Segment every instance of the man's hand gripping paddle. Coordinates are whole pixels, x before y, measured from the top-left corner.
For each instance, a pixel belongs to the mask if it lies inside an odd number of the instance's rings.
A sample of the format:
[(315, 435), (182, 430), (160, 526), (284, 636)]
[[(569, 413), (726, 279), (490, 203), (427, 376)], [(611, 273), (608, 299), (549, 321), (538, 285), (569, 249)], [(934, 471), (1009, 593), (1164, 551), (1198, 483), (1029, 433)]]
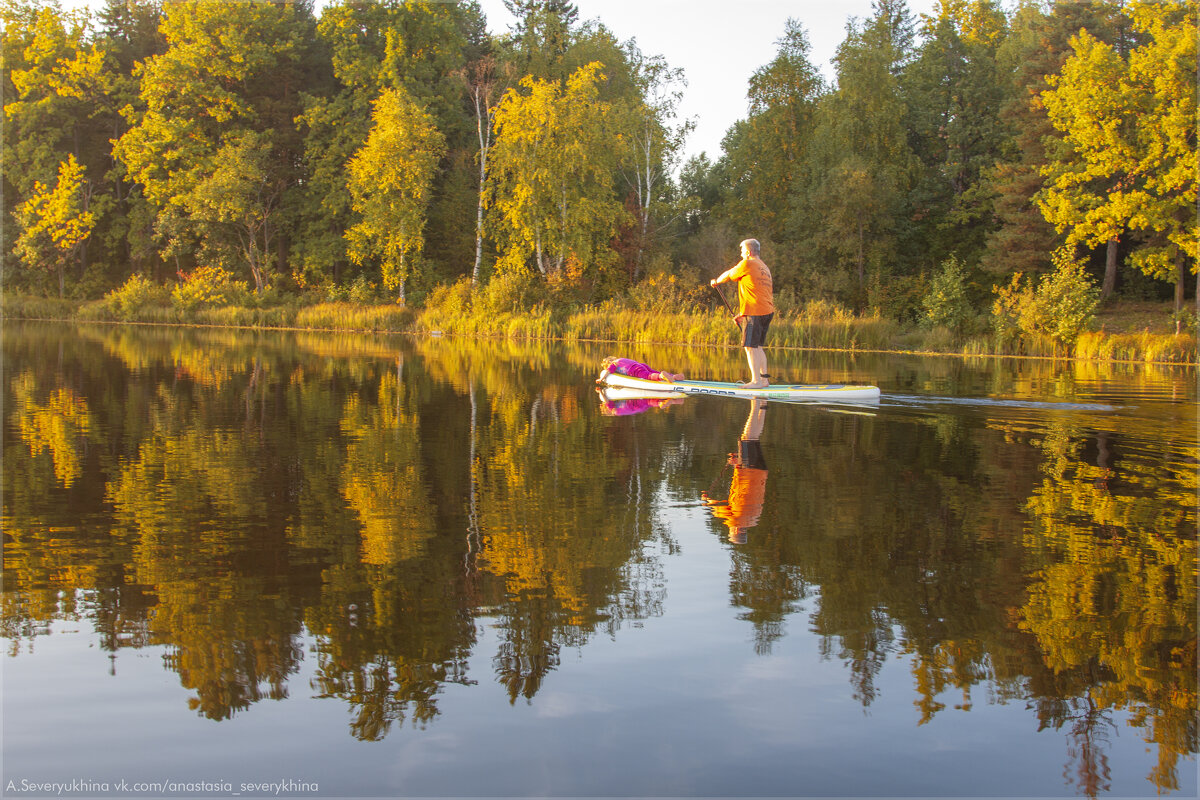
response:
[(719, 296), (736, 324), (738, 325), (739, 329), (742, 327), (737, 315), (734, 312), (723, 293), (720, 289), (718, 285), (709, 283)]

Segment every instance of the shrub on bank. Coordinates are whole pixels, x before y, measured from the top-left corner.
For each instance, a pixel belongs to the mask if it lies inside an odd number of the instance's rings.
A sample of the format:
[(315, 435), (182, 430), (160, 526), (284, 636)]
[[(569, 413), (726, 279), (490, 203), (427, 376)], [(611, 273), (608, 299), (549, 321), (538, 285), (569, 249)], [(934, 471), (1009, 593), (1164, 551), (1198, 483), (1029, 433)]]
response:
[(171, 291), (171, 299), (174, 306), (182, 312), (187, 313), (202, 308), (235, 305), (248, 305), (251, 294), (247, 284), (242, 281), (235, 281), (231, 273), (219, 266), (201, 266), (184, 276), (183, 281), (177, 284)]
[[(638, 308), (633, 303), (611, 300), (599, 305), (558, 304), (561, 298), (551, 286), (531, 311), (515, 307), (523, 300), (536, 295), (536, 280), (510, 278), (493, 294), (473, 286), (468, 279), (434, 289), (422, 311), (395, 304), (365, 305), (349, 302), (323, 303), (304, 307), (294, 298), (273, 291), (245, 296), (243, 305), (201, 306), (186, 312), (162, 303), (166, 289), (135, 277), (101, 300), (87, 302), (3, 293), (0, 306), (6, 319), (105, 321), (245, 327), (389, 332), (434, 331), (463, 336), (604, 341), (617, 343), (733, 347), (740, 344), (740, 331), (724, 307), (696, 307), (689, 312), (671, 310), (675, 303)], [(956, 346), (962, 335), (944, 326), (913, 328), (877, 314), (859, 316), (835, 303), (817, 300), (796, 308), (796, 303), (784, 304), (772, 325), (769, 346), (783, 348), (933, 352), (987, 355), (1007, 353), (1097, 361), (1191, 364), (1199, 362), (1195, 334), (1080, 332), (1071, 347), (1039, 331), (1026, 332), (1017, 327), (998, 352), (996, 340), (974, 337)]]
[(1001, 348), (1021, 349), (1028, 355), (1052, 355), (1073, 350), (1077, 340), (1094, 317), (1099, 301), (1099, 292), (1085, 272), (1083, 264), (1073, 257), (1068, 248), (1061, 248), (1052, 255), (1055, 271), (1041, 277), (1036, 286), (1023, 284), (1021, 273), (1014, 275), (1010, 284), (1000, 289), (993, 307), (993, 318), (998, 343)]
[(138, 321), (147, 310), (153, 308), (165, 308), (170, 302), (171, 298), (169, 290), (140, 274), (133, 274), (122, 286), (107, 293), (97, 305), (95, 312), (99, 314), (106, 314), (112, 319), (122, 321)]

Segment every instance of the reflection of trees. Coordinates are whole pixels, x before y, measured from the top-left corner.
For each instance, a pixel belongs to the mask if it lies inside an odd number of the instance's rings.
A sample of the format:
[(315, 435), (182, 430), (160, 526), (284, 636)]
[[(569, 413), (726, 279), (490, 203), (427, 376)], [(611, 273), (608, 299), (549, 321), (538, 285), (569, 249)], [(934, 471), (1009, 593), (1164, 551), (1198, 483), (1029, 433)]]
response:
[(347, 399), (341, 426), (349, 442), (342, 472), (342, 494), (360, 519), (363, 542), (363, 561), (368, 564), (387, 565), (416, 557), (427, 539), (435, 534), (420, 457), (419, 420), (409, 400), (407, 409), (400, 381), (398, 374), (387, 373), (380, 380), (376, 396), (369, 404), (356, 394)]
[[(1026, 503), (1032, 521), (1025, 539), (1034, 579), (1020, 613), (1020, 626), (1035, 636), (1046, 667), (1058, 675), (1072, 676), (1087, 697), (1089, 708), (1053, 720), (1056, 727), (1066, 725), (1074, 732), (1109, 708), (1131, 711), (1133, 726), (1145, 729), (1146, 742), (1156, 746), (1160, 761), (1150, 778), (1160, 789), (1178, 789), (1175, 767), (1179, 755), (1196, 750), (1196, 490), (1197, 449), (1162, 441), (1153, 457), (1135, 450), (1113, 457), (1120, 440), (1108, 432), (1096, 433), (1094, 458), (1082, 460), (1090, 436), (1065, 424), (1050, 430), (1040, 443), (1046, 455), (1042, 481)], [(1092, 766), (1092, 747), (1079, 744), (1081, 788), (1094, 787), (1098, 767)], [(1093, 726), (1090, 722), (1072, 734), (1090, 745)]]
[[(580, 646), (597, 631), (614, 633), (622, 622), (661, 611), (661, 569), (642, 545), (655, 536), (648, 491), (631, 504), (626, 496), (652, 460), (622, 440), (605, 456), (604, 430), (582, 404), (593, 401), (586, 380), (572, 373), (561, 386), (529, 392), (553, 358), (544, 344), (492, 348), (425, 341), (426, 359), (413, 359), (368, 337), (244, 334), (227, 331), (85, 328), (57, 366), (8, 386), (28, 434), (62, 429), (48, 459), (29, 446), (6, 451), (6, 511), (21, 517), (6, 528), (6, 577), (17, 567), (22, 577), (6, 586), (5, 607), (15, 612), (5, 631), (16, 638), (35, 634), (43, 619), (92, 614), (108, 648), (167, 645), (166, 664), (194, 694), (190, 704), (206, 717), (224, 719), (259, 700), (286, 695), (289, 678), (298, 668), (305, 628), (315, 637), (316, 690), (355, 708), (352, 732), (361, 738), (381, 738), (397, 721), (430, 722), (444, 684), (472, 682), (466, 672), (478, 613), (493, 617), (502, 640), (494, 659), (497, 677), (515, 696), (533, 697), (565, 646)], [(86, 499), (95, 523), (67, 555), (80, 566), (63, 567), (62, 533), (53, 536), (55, 497), (106, 485)], [(53, 393), (58, 370), (69, 372), (71, 389)], [(94, 438), (90, 459), (69, 458)], [(31, 342), (26, 362), (47, 363)], [(60, 340), (49, 336), (41, 345), (58, 349)]]
[(93, 433), (93, 419), (86, 401), (69, 388), (55, 388), (43, 402), (37, 398), (37, 380), (32, 372), (26, 372), (13, 381), (14, 413), (22, 441), (27, 445), (35, 458), (45, 453), (49, 454), (56, 480), (65, 487), (70, 487), (82, 472), (80, 452)]
[(772, 416), (763, 444), (770, 453), (772, 488), (761, 522), (747, 543), (731, 550), (731, 596), (755, 628), (756, 650), (767, 650), (799, 603), (811, 597), (810, 628), (823, 637), (822, 653), (846, 663), (855, 696), (867, 706), (877, 695), (875, 678), (888, 656), (909, 660), (920, 723), (928, 722), (951, 702), (959, 709), (971, 709), (973, 690), (986, 685), (991, 702), (1029, 698), (1041, 725), (1065, 731), (1074, 763), (1071, 773), (1081, 792), (1095, 794), (1108, 784), (1106, 750), (1117, 709), (1156, 746), (1160, 761), (1150, 778), (1160, 789), (1176, 788), (1175, 764), (1180, 755), (1196, 752), (1196, 542), (1196, 451), (1194, 442), (1158, 442), (1157, 428), (1136, 429), (1134, 420), (1109, 420), (1114, 429), (1086, 431), (1062, 416), (1061, 423), (998, 421), (972, 428), (968, 416), (919, 413), (880, 426), (869, 417), (799, 412)]
[(605, 448), (602, 423), (597, 415), (581, 413), (581, 403), (591, 400), (588, 387), (577, 382), (566, 389), (552, 386), (531, 397), (527, 392), (492, 395), (487, 421), (481, 433), (476, 478), (479, 484), (480, 568), (502, 581), (503, 599), (496, 603), (502, 642), (494, 665), (511, 698), (534, 696), (546, 674), (557, 665), (559, 648), (580, 646), (597, 629), (613, 633), (624, 619), (642, 616), (658, 607), (659, 600), (643, 586), (633, 586), (646, 562), (639, 555), (651, 527), (646, 517), (648, 504), (630, 504), (625, 496), (629, 465), (624, 451)]
[[(4, 636), (29, 642), (55, 618), (90, 619), (107, 649), (162, 644), (199, 712), (218, 719), (287, 692), (307, 635), (316, 660), (313, 690), (351, 708), (353, 736), (378, 740), (397, 724), (430, 724), (447, 684), (467, 684), (481, 617), (499, 639), (491, 670), (510, 698), (534, 698), (568, 649), (662, 611), (661, 553), (676, 547), (653, 516), (656, 502), (695, 498), (714, 478), (742, 423), (719, 403), (689, 402), (666, 413), (612, 421), (595, 415), (590, 384), (599, 351), (442, 339), (384, 344), (379, 338), (86, 327), (80, 336), (6, 334), (4, 489)], [(745, 545), (731, 549), (730, 592), (740, 616), (753, 626), (757, 651), (768, 652), (803, 606), (827, 656), (845, 661), (855, 696), (868, 705), (878, 696), (876, 677), (888, 658), (904, 660), (912, 672), (916, 721), (971, 707), (982, 686), (990, 703), (1027, 698), (1041, 725), (1067, 735), (1077, 787), (1090, 794), (1107, 786), (1106, 749), (1120, 714), (1143, 730), (1161, 759), (1150, 780), (1172, 788), (1178, 756), (1195, 751), (1196, 442), (1163, 440), (1161, 423), (1039, 415), (1033, 418), (883, 410), (875, 417), (775, 406), (764, 437), (772, 473), (762, 519)], [(1074, 379), (1022, 364), (1022, 372), (985, 374), (997, 393), (1056, 392), (1070, 398)], [(894, 382), (932, 393), (958, 378), (949, 359)], [(852, 378), (857, 367), (821, 355), (796, 379)], [(666, 354), (646, 359), (699, 372), (704, 366)]]
[[(1005, 556), (995, 531), (1017, 523), (1001, 500), (973, 488), (988, 478), (978, 462), (961, 456), (971, 453), (970, 433), (944, 417), (881, 426), (872, 417), (796, 409), (795, 413), (772, 415), (763, 439), (771, 465), (771, 487), (762, 520), (748, 543), (734, 551), (733, 594), (756, 626), (756, 648), (767, 649), (798, 602), (813, 596), (810, 628), (823, 637), (822, 654), (843, 660), (849, 668), (855, 696), (867, 706), (877, 697), (876, 677), (889, 656), (911, 657), (921, 719), (928, 720), (942, 707), (938, 697), (950, 686), (967, 692), (987, 670), (990, 654), (1008, 649), (999, 633), (1005, 627), (1004, 588), (1019, 580), (1019, 560)], [(979, 641), (980, 631), (994, 631), (995, 642)]]
[(254, 436), (244, 436), (241, 431), (214, 431), (185, 418), (180, 420), (164, 408), (164, 425), (141, 445), (138, 460), (125, 464), (109, 486), (117, 539), (131, 542), (134, 579), (157, 597), (151, 629), (157, 640), (171, 645), (166, 662), (196, 694), (189, 704), (207, 717), (221, 720), (261, 699), (286, 697), (287, 676), (297, 670), (301, 655), (296, 637), (299, 631), (295, 616), (278, 612), (289, 605), (288, 575), (280, 571), (273, 550), (282, 534), (278, 525), (267, 524), (272, 512), (266, 499), (270, 482), (263, 470), (275, 461)]

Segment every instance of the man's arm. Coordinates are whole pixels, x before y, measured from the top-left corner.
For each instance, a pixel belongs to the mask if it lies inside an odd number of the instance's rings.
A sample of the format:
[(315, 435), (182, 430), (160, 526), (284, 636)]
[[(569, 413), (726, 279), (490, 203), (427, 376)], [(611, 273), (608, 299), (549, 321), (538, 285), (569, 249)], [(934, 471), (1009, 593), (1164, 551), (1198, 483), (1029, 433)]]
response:
[(744, 263), (740, 262), (724, 272), (716, 278), (709, 282), (714, 288), (717, 284), (731, 281), (740, 276), (739, 269)]

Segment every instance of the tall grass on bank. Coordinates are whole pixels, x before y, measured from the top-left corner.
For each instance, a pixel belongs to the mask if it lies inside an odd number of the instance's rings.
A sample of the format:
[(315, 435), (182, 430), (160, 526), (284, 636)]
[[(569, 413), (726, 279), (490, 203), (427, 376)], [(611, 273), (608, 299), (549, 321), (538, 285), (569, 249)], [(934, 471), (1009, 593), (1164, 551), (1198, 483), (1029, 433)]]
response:
[(1152, 363), (1198, 363), (1197, 336), (1188, 334), (1157, 334), (1143, 331), (1127, 333), (1088, 332), (1081, 335), (1075, 344), (1074, 357), (1079, 360), (1122, 361)]
[(3, 293), (0, 297), (0, 312), (6, 318), (49, 320), (59, 320), (63, 321), (75, 319), (79, 305), (78, 301), (65, 299), (18, 295)]
[(334, 302), (302, 307), (296, 311), (292, 326), (307, 329), (372, 331), (381, 332), (396, 332), (410, 330), (415, 315), (406, 307), (392, 304), (378, 305), (362, 305), (346, 302)]
[[(0, 293), (0, 310), (5, 318), (97, 322), (134, 322), (152, 324), (377, 332), (437, 332), (461, 336), (533, 340), (599, 341), (631, 344), (677, 344), (695, 347), (737, 347), (741, 332), (724, 308), (713, 309), (659, 296), (652, 305), (608, 301), (601, 305), (562, 304), (554, 297), (542, 298), (525, 311), (516, 303), (482, 302), (466, 281), (435, 294), (424, 309), (416, 310), (390, 303), (374, 305), (338, 301), (304, 306), (297, 301), (239, 305), (205, 306), (186, 310), (162, 303), (158, 297), (141, 298), (141, 302), (118, 303), (111, 299), (84, 301)], [(1010, 355), (1090, 361), (1156, 364), (1200, 364), (1196, 335), (1142, 332), (1083, 332), (1071, 346), (1028, 334), (1003, 344), (991, 337), (978, 336), (963, 342), (946, 329), (914, 329), (877, 315), (859, 316), (839, 306), (816, 301), (794, 310), (783, 309), (772, 323), (769, 347), (822, 350), (926, 352), (965, 355)]]

